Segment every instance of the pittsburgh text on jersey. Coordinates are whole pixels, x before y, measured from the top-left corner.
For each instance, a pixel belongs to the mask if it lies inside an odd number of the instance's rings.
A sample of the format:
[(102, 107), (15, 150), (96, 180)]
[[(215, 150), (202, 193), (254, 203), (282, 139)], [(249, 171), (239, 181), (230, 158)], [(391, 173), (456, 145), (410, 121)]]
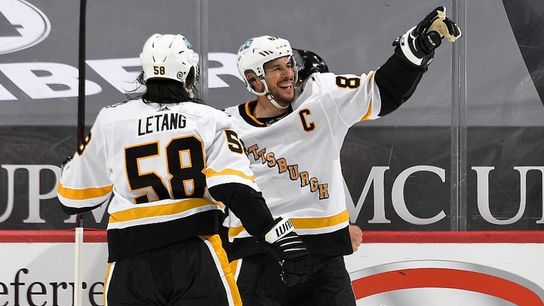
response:
[(274, 152), (267, 152), (266, 148), (259, 149), (258, 145), (254, 144), (247, 148), (248, 156), (252, 155), (255, 161), (261, 160), (262, 164), (266, 164), (269, 168), (273, 168), (277, 166), (278, 174), (288, 175), (292, 181), (296, 181), (300, 179), (300, 187), (303, 188), (307, 186), (312, 193), (318, 192), (319, 196), (319, 200), (328, 199), (329, 197), (328, 183), (320, 183), (317, 177), (311, 177), (309, 171), (299, 171), (299, 166), (295, 164), (290, 165), (284, 156), (277, 159)]

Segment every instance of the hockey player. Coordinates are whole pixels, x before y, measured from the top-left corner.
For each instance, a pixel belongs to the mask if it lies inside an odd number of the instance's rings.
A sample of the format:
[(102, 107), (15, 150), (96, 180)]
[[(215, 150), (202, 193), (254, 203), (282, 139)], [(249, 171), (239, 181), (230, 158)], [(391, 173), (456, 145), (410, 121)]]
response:
[[(296, 64), (297, 74), (297, 83), (295, 87), (295, 95), (300, 95), (304, 88), (306, 82), (313, 73), (326, 73), (330, 71), (325, 61), (319, 55), (312, 51), (293, 48), (293, 59)], [(352, 250), (357, 251), (363, 240), (362, 231), (357, 225), (349, 225), (349, 231), (351, 240)]]
[(107, 225), (109, 261), (104, 293), (107, 305), (241, 305), (240, 296), (217, 232), (223, 218), (224, 204), (241, 218), (246, 229), (282, 262), (282, 271), (277, 275), (290, 285), (304, 280), (309, 268), (309, 253), (288, 219), (273, 218), (258, 189), (238, 135), (231, 128), (231, 121), (227, 114), (200, 103), (193, 95), (193, 89), (198, 77), (198, 56), (183, 35), (154, 34), (145, 43), (140, 57), (143, 70), (140, 80), (146, 85), (146, 91), (141, 98), (109, 106), (101, 110), (85, 142), (77, 151), (74, 157), (64, 165), (58, 188), (58, 195), (65, 211), (71, 214), (88, 211), (108, 202), (109, 221)]
[(272, 36), (263, 36), (250, 39), (240, 47), (237, 57), (238, 69), (249, 91), (256, 95), (256, 99), (225, 110), (238, 120), (238, 129), (245, 144), (256, 180), (274, 216), (288, 216), (310, 250), (312, 261), (312, 269), (306, 283), (287, 288), (276, 275), (281, 267), (267, 254), (232, 213), (227, 221), (230, 244), (227, 250), (230, 259), (239, 259), (232, 264), (237, 270), (237, 282), (245, 305), (342, 305), (356, 305), (350, 281), (342, 256), (352, 253), (349, 230), (349, 216), (346, 208), (340, 161), (340, 150), (348, 129), (357, 122), (377, 119), (395, 110), (411, 96), (444, 37), (453, 42), (462, 35), (456, 24), (445, 16), (445, 7), (439, 7), (426, 16), (418, 25), (399, 37), (394, 43), (394, 54), (377, 70), (362, 75), (323, 73), (315, 73), (309, 76), (300, 95), (296, 96), (297, 72), (290, 43), (284, 39)]

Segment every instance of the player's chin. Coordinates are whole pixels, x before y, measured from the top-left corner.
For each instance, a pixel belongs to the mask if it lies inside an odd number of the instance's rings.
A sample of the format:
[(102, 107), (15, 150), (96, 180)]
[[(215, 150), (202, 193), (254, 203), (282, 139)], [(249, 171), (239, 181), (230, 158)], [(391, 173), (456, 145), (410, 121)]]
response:
[(290, 104), (294, 99), (295, 95), (294, 91), (294, 87), (289, 87), (291, 88), (287, 88), (280, 90), (279, 95), (278, 95), (282, 103), (283, 104)]

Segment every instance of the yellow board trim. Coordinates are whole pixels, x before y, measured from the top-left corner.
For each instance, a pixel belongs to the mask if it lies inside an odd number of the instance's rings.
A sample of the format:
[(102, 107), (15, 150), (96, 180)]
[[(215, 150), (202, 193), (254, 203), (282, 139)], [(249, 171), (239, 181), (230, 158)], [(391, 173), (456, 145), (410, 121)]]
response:
[(206, 177), (220, 176), (223, 175), (233, 175), (241, 177), (245, 179), (252, 180), (250, 181), (255, 182), (255, 177), (246, 175), (242, 171), (231, 169), (225, 169), (220, 171), (216, 171), (213, 169), (209, 168), (205, 170), (205, 173)]
[(65, 187), (59, 182), (57, 186), (57, 193), (63, 197), (68, 199), (77, 200), (84, 200), (94, 198), (102, 197), (107, 195), (113, 191), (113, 185), (101, 187), (80, 189), (74, 189)]
[[(349, 221), (349, 214), (347, 210), (344, 211), (334, 216), (318, 218), (290, 218), (291, 221), (295, 229), (308, 229), (323, 228), (332, 226), (340, 224), (344, 222)], [(229, 228), (228, 237), (235, 237), (245, 230), (243, 226)]]
[(210, 200), (202, 198), (196, 198), (194, 199), (189, 199), (169, 204), (158, 205), (149, 207), (138, 207), (117, 212), (111, 214), (109, 218), (109, 223), (123, 222), (145, 218), (163, 216), (175, 214), (199, 207), (210, 205), (214, 205), (219, 206), (219, 204)]

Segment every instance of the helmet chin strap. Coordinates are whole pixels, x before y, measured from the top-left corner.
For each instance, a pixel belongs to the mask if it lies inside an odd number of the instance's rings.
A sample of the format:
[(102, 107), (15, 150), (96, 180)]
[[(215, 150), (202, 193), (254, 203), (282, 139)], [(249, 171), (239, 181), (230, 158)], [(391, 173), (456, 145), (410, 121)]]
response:
[(285, 106), (280, 105), (275, 99), (274, 97), (269, 91), (266, 81), (262, 77), (261, 82), (263, 83), (264, 87), (264, 91), (262, 95), (265, 95), (273, 106), (278, 109), (280, 110), (284, 110), (288, 108), (289, 106), (289, 104)]
[(278, 103), (273, 96), (273, 95), (268, 92), (267, 91), (266, 96), (270, 102), (274, 107), (278, 109), (283, 110), (287, 109), (289, 106), (290, 105), (283, 106)]
[(266, 96), (267, 98), (274, 107), (281, 110), (284, 110), (289, 108), (289, 104), (285, 106), (283, 106), (276, 101), (273, 95), (269, 92), (268, 87), (264, 79), (265, 78), (261, 78), (261, 81), (264, 86), (264, 91), (262, 92), (258, 92), (248, 83), (250, 82), (246, 82), (248, 90), (258, 96)]

